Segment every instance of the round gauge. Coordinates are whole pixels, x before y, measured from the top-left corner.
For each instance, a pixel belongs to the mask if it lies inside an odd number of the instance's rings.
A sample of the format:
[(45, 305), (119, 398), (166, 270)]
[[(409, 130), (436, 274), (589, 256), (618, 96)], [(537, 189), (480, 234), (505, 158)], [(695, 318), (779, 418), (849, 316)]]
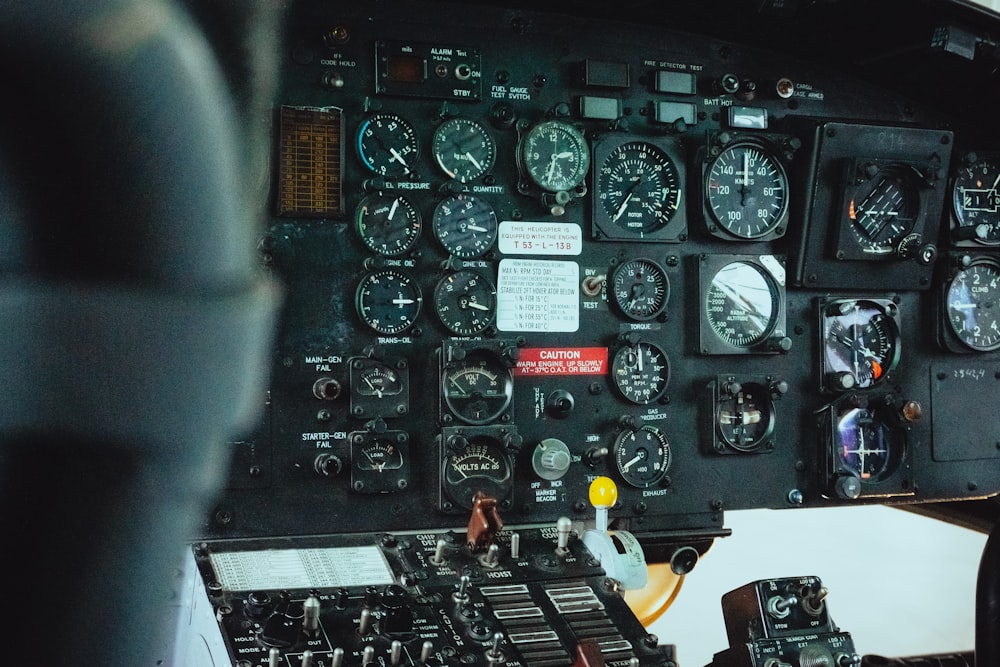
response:
[(462, 270), (445, 275), (437, 285), (434, 292), (434, 306), (439, 318), (448, 330), (457, 335), (470, 336), (482, 332), (493, 320), (496, 304), (496, 288), (488, 278), (472, 270)]
[(381, 269), (366, 275), (359, 284), (356, 291), (356, 306), (361, 319), (375, 331), (385, 334), (397, 334), (404, 331), (413, 325), (421, 307), (422, 297), (418, 286), (408, 275), (394, 269)]
[(986, 245), (1000, 244), (1000, 194), (997, 189), (1000, 184), (1000, 166), (992, 159), (980, 159), (972, 164), (960, 169), (956, 175), (953, 188), (953, 202), (956, 219), (961, 232), (959, 236), (964, 239), (971, 239)]
[(482, 435), (470, 438), (469, 444), (460, 451), (449, 455), (444, 459), (442, 475), (444, 489), (453, 502), (467, 510), (472, 510), (475, 494), (481, 490), (485, 495), (501, 501), (510, 494), (512, 482), (512, 467), (510, 458), (501, 442), (491, 437)]
[(435, 161), (446, 175), (461, 183), (466, 183), (485, 174), (493, 165), (496, 157), (495, 143), (486, 128), (477, 121), (461, 118), (454, 118), (444, 122), (436, 129), (432, 141), (432, 150)]
[(488, 202), (476, 196), (460, 194), (451, 196), (438, 204), (433, 215), (433, 226), (436, 237), (448, 252), (457, 258), (468, 259), (479, 257), (488, 251), (494, 244), (497, 236), (498, 224), (496, 214)]
[(570, 190), (582, 183), (588, 171), (590, 158), (587, 142), (582, 133), (569, 123), (558, 120), (549, 120), (536, 125), (529, 130), (522, 141), (519, 154), (523, 167), (531, 179), (542, 189), (553, 192)]
[(788, 208), (788, 183), (786, 174), (781, 162), (758, 144), (750, 142), (737, 142), (726, 147), (712, 161), (708, 168), (705, 193), (708, 211), (716, 224), (739, 239), (756, 239), (771, 233), (783, 220)]
[(406, 253), (415, 245), (421, 230), (421, 217), (415, 207), (405, 197), (376, 193), (364, 198), (359, 205), (356, 216), (356, 225), (363, 242), (370, 250), (385, 256), (396, 256)]
[(639, 258), (627, 261), (618, 266), (613, 275), (611, 280), (613, 302), (626, 317), (639, 321), (651, 319), (663, 312), (669, 299), (669, 280), (664, 269), (653, 260)]
[(358, 374), (354, 389), (358, 395), (368, 397), (375, 397), (379, 399), (399, 395), (403, 388), (399, 373), (391, 367), (381, 362), (373, 362)]
[(881, 168), (871, 179), (862, 181), (855, 189), (849, 198), (847, 214), (854, 237), (863, 253), (875, 255), (887, 255), (897, 252), (901, 243), (911, 232), (919, 212), (920, 202), (916, 184), (907, 167), (889, 166)]
[(774, 411), (769, 389), (762, 384), (752, 382), (741, 385), (736, 392), (721, 392), (716, 411), (716, 424), (719, 435), (727, 445), (739, 451), (747, 452), (756, 450), (773, 431), (774, 423)]
[(647, 142), (629, 142), (616, 147), (605, 159), (597, 178), (597, 198), (610, 220), (628, 232), (640, 238), (667, 225), (679, 208), (681, 196), (679, 174), (673, 161), (663, 149)]
[(664, 433), (656, 427), (647, 425), (633, 431), (622, 432), (616, 438), (614, 446), (614, 456), (617, 469), (624, 481), (637, 488), (646, 488), (661, 482), (670, 466), (672, 458), (670, 445)]
[(354, 463), (358, 470), (369, 472), (381, 473), (402, 468), (403, 464), (402, 452), (391, 442), (378, 439), (363, 445), (354, 453)]
[(946, 301), (946, 317), (952, 331), (965, 346), (976, 351), (989, 351), (1000, 349), (1000, 265), (991, 260), (980, 259), (959, 271), (952, 280), (947, 290)]
[(395, 177), (407, 176), (412, 173), (418, 149), (416, 134), (411, 124), (398, 115), (389, 113), (378, 113), (365, 120), (359, 128), (357, 138), (357, 147), (362, 163), (371, 171), (382, 176)]
[(617, 389), (625, 399), (637, 404), (649, 404), (659, 399), (665, 393), (670, 377), (670, 367), (669, 360), (663, 349), (652, 343), (640, 341), (634, 345), (620, 348), (616, 353), (611, 366), (613, 380)]
[(705, 295), (706, 320), (712, 331), (723, 341), (736, 348), (748, 348), (759, 344), (773, 332), (778, 320), (780, 301), (780, 295), (772, 277), (758, 265), (747, 261), (736, 261), (723, 266), (712, 278)]
[(442, 373), (442, 392), (446, 405), (457, 418), (469, 424), (478, 425), (486, 424), (500, 417), (510, 404), (513, 392), (513, 379), (511, 371), (501, 359), (490, 353), (474, 350), (462, 359), (448, 363)]
[(895, 462), (901, 458), (901, 451), (895, 451), (903, 445), (895, 441), (893, 431), (868, 408), (851, 408), (838, 417), (833, 434), (834, 455), (839, 464), (864, 482), (878, 482), (884, 480), (895, 472)]
[(848, 378), (846, 382), (839, 379), (835, 388), (848, 389), (870, 387), (884, 379), (886, 375), (897, 364), (899, 353), (899, 332), (895, 320), (886, 314), (883, 307), (873, 301), (859, 300), (842, 302), (828, 309), (823, 324), (825, 346), (824, 361), (825, 373)]

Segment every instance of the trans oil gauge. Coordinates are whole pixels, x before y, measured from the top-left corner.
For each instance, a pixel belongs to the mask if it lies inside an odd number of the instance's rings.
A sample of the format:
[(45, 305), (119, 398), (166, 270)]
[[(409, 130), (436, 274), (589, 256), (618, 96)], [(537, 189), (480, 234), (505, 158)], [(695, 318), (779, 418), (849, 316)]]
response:
[(496, 287), (489, 278), (473, 270), (463, 269), (444, 276), (437, 285), (434, 292), (434, 305), (436, 313), (444, 326), (455, 335), (470, 336), (480, 333), (492, 323), (495, 314), (496, 302)]
[(379, 333), (388, 334), (398, 334), (408, 329), (415, 321), (422, 303), (422, 295), (416, 283), (406, 274), (394, 269), (381, 269), (368, 274), (363, 277), (356, 290), (356, 305), (359, 316), (366, 324)]

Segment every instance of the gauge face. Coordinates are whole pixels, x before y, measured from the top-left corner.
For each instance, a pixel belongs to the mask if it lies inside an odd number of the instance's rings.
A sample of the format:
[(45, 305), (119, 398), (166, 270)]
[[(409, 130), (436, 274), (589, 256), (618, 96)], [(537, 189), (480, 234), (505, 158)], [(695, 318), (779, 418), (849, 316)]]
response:
[(641, 341), (632, 346), (621, 347), (616, 353), (611, 366), (612, 377), (616, 387), (625, 399), (637, 404), (649, 404), (659, 399), (666, 390), (670, 375), (670, 365), (666, 353), (656, 344)]
[(956, 218), (960, 231), (959, 236), (964, 239), (971, 239), (986, 245), (1000, 244), (1000, 194), (997, 189), (1000, 184), (1000, 167), (995, 160), (981, 159), (959, 170), (956, 175), (953, 190), (953, 204)]
[(630, 142), (616, 147), (605, 159), (597, 178), (597, 199), (609, 220), (636, 238), (640, 238), (667, 225), (679, 208), (681, 197), (679, 174), (673, 160), (660, 147), (644, 142)]
[(456, 335), (469, 336), (480, 333), (490, 325), (494, 318), (496, 305), (496, 287), (488, 278), (475, 271), (463, 270), (445, 275), (436, 286), (434, 294), (434, 307), (443, 325)]
[(663, 312), (669, 299), (669, 280), (664, 269), (652, 260), (639, 258), (630, 260), (620, 265), (615, 271), (611, 282), (612, 292), (611, 298), (622, 314), (631, 319), (640, 321), (654, 318)]
[(865, 300), (839, 302), (827, 308), (823, 324), (825, 346), (824, 357), (824, 369), (826, 374), (845, 375), (850, 380), (834, 384), (835, 388), (846, 389), (871, 387), (884, 379), (887, 373), (895, 367), (899, 354), (899, 332), (895, 321), (885, 313), (885, 309), (876, 302)]
[(531, 128), (523, 139), (520, 151), (520, 156), (524, 169), (532, 180), (542, 189), (554, 192), (571, 190), (583, 182), (588, 170), (590, 158), (587, 143), (582, 133), (569, 123), (550, 119)]
[(359, 205), (356, 217), (357, 229), (364, 243), (370, 250), (385, 256), (398, 256), (411, 250), (418, 239), (422, 225), (420, 215), (414, 206), (405, 197), (376, 193), (365, 197)]
[(433, 215), (433, 229), (438, 240), (451, 255), (463, 259), (469, 259), (482, 256), (494, 245), (497, 236), (498, 222), (494, 210), (484, 199), (470, 195), (454, 195), (439, 203)]
[(634, 487), (645, 488), (655, 485), (662, 480), (671, 464), (672, 456), (670, 445), (664, 433), (656, 427), (646, 425), (634, 431), (621, 432), (617, 437), (614, 446), (614, 456), (617, 469), (623, 480)]
[(486, 424), (500, 417), (510, 404), (513, 392), (513, 379), (510, 369), (497, 356), (484, 352), (472, 351), (464, 359), (451, 362), (444, 367), (442, 374), (442, 393), (447, 406), (457, 418), (469, 424), (478, 425)]
[(385, 334), (398, 334), (412, 326), (420, 310), (422, 298), (419, 288), (409, 276), (394, 269), (382, 269), (366, 275), (359, 284), (356, 293), (356, 306), (361, 319), (375, 331)]
[(852, 234), (863, 254), (874, 256), (882, 256), (896, 253), (901, 243), (912, 231), (920, 210), (920, 200), (915, 181), (906, 167), (890, 166), (881, 168), (871, 179), (863, 181), (854, 188), (849, 199), (846, 213)]
[(745, 383), (734, 393), (724, 393), (720, 394), (716, 412), (717, 431), (724, 442), (729, 446), (739, 451), (747, 452), (756, 450), (773, 431), (774, 419), (774, 409), (768, 388), (758, 383)]
[(953, 332), (964, 345), (975, 351), (989, 351), (1000, 349), (1000, 265), (988, 260), (980, 260), (961, 270), (957, 273), (948, 287), (946, 301), (946, 317)]
[(780, 295), (772, 278), (761, 268), (755, 264), (744, 261), (738, 261), (727, 264), (712, 277), (705, 295), (706, 319), (710, 328), (722, 340), (735, 348), (747, 348), (759, 344), (774, 331), (778, 319)]
[(456, 504), (467, 510), (472, 510), (475, 494), (481, 490), (485, 495), (501, 501), (510, 494), (512, 482), (512, 468), (510, 458), (502, 444), (492, 437), (481, 435), (471, 438), (469, 444), (460, 451), (449, 455), (444, 459), (442, 477), (445, 491), (450, 499)]
[(378, 113), (365, 120), (359, 128), (357, 139), (358, 152), (362, 162), (370, 171), (383, 176), (394, 177), (406, 176), (412, 173), (418, 150), (418, 145), (414, 129), (406, 120), (396, 114), (386, 113)]
[(895, 443), (891, 429), (867, 408), (853, 408), (839, 416), (833, 433), (835, 452), (840, 464), (864, 482), (879, 482), (890, 476), (894, 471), (892, 463), (899, 458), (894, 448), (901, 445)]
[(392, 397), (400, 394), (403, 388), (401, 377), (395, 369), (381, 362), (374, 362), (359, 372), (355, 381), (354, 389), (359, 396), (374, 397), (378, 399)]
[(707, 173), (705, 194), (709, 212), (715, 223), (738, 239), (756, 239), (771, 233), (784, 220), (788, 206), (788, 185), (785, 170), (777, 159), (757, 144), (740, 142), (729, 145), (712, 161)]
[(379, 473), (400, 469), (403, 465), (402, 453), (394, 443), (385, 440), (377, 439), (360, 446), (353, 456), (355, 464), (358, 470)]
[(455, 118), (446, 121), (437, 128), (432, 139), (432, 150), (435, 161), (446, 175), (461, 183), (466, 183), (481, 176), (491, 169), (496, 157), (495, 143), (486, 128), (476, 121), (462, 118)]

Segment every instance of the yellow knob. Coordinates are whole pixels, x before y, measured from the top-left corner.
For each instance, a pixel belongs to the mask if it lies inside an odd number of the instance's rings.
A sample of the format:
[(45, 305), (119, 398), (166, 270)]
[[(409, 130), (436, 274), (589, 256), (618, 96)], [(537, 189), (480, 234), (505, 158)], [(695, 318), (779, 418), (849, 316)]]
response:
[(612, 479), (604, 476), (601, 476), (594, 479), (591, 483), (589, 489), (589, 499), (591, 504), (596, 508), (609, 508), (613, 506), (617, 500), (618, 494), (618, 490), (616, 485)]

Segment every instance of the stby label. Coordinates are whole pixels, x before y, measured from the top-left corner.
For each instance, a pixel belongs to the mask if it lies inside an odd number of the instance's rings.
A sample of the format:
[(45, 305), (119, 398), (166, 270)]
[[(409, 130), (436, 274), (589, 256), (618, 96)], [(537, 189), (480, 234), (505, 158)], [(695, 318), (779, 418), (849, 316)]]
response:
[(574, 375), (603, 375), (607, 373), (608, 357), (608, 349), (601, 347), (590, 347), (586, 348), (525, 348), (520, 350), (520, 355), (513, 372), (515, 376)]

